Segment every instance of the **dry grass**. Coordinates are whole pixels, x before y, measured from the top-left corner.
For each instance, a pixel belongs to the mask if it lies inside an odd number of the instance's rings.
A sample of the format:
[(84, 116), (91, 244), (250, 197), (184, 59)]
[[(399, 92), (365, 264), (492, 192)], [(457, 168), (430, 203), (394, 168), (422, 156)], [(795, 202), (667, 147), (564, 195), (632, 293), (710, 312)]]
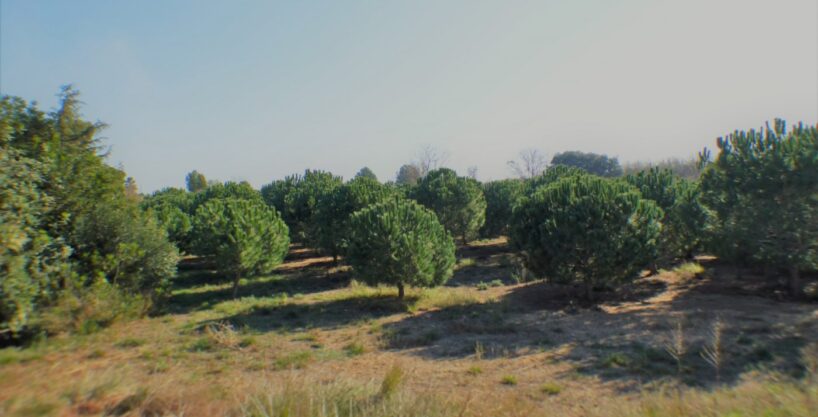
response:
[[(367, 286), (342, 280), (348, 273), (319, 259), (301, 258), (288, 262), (277, 275), (248, 280), (243, 298), (229, 299), (229, 284), (200, 280), (176, 290), (167, 315), (119, 323), (93, 334), (57, 337), (26, 348), (0, 348), (0, 416), (146, 415), (169, 416), (486, 416), (806, 416), (815, 408), (818, 356), (818, 315), (815, 304), (782, 302), (753, 295), (737, 295), (729, 288), (743, 284), (715, 280), (727, 276), (711, 265), (687, 264), (635, 284), (644, 291), (637, 297), (610, 300), (594, 309), (571, 304), (551, 286), (542, 284), (488, 285), (481, 291), (475, 284), (509, 273), (501, 241), (491, 241), (467, 247), (459, 284), (432, 289), (409, 289), (405, 300), (398, 300), (396, 288)], [(716, 344), (711, 325), (718, 317), (723, 323)], [(718, 351), (718, 378), (711, 358)]]

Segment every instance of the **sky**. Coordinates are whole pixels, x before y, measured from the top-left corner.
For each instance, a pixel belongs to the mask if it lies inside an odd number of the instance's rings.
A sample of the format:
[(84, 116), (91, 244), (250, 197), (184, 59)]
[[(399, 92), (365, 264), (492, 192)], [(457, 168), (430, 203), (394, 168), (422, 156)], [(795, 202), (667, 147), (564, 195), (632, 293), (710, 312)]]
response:
[(38, 102), (42, 109), (54, 109), (60, 86), (71, 83), (82, 92), (85, 118), (110, 124), (103, 136), (111, 151), (108, 163), (123, 167), (146, 193), (167, 186), (183, 186), (185, 174), (196, 168), (210, 179), (248, 181), (256, 187), (308, 168), (327, 170), (350, 179), (362, 166), (369, 166), (382, 181), (393, 179), (400, 165), (413, 161), (422, 147), (429, 145), (449, 155), (447, 165), (464, 174), (473, 165), (482, 181), (512, 176), (506, 163), (527, 147), (538, 149), (550, 158), (557, 152), (576, 150), (609, 154), (625, 162), (692, 157), (705, 146), (714, 147), (716, 138), (734, 130), (756, 128), (777, 117), (814, 124), (818, 121), (818, 3), (814, 0), (577, 0), (258, 1), (150, 0), (135, 2), (98, 0), (0, 0), (0, 92)]

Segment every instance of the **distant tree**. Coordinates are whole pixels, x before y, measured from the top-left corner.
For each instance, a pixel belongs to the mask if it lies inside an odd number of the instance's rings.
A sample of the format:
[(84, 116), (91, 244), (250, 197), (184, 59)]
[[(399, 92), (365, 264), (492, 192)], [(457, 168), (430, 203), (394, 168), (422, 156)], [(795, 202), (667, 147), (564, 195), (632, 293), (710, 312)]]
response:
[(551, 165), (562, 165), (576, 167), (584, 170), (592, 174), (604, 177), (612, 177), (621, 176), (623, 172), (617, 158), (611, 158), (605, 155), (590, 153), (585, 153), (577, 151), (570, 151), (556, 154), (552, 159)]
[(395, 189), (379, 183), (376, 179), (364, 176), (357, 176), (352, 180), (323, 195), (319, 199), (314, 216), (314, 224), (316, 232), (318, 248), (337, 259), (338, 256), (343, 255), (348, 245), (347, 241), (350, 234), (349, 225), (349, 219), (354, 212), (396, 196), (398, 194)]
[(187, 174), (186, 178), (186, 182), (187, 190), (194, 193), (203, 190), (208, 187), (208, 183), (204, 175), (195, 170)]
[(434, 213), (411, 200), (395, 198), (369, 207), (354, 213), (350, 220), (350, 233), (347, 260), (352, 267), (355, 277), (370, 285), (381, 284), (397, 285), (400, 299), (404, 297), (405, 286), (430, 287), (441, 285), (451, 277), (455, 261), (455, 247), (451, 237), (437, 220)]
[(375, 174), (371, 169), (367, 167), (362, 167), (355, 176), (355, 178), (363, 177), (372, 179), (377, 181), (378, 180), (376, 175)]
[(504, 180), (492, 181), (483, 184), (483, 193), (487, 202), (486, 211), (486, 218), (485, 223), (480, 230), (480, 235), (484, 237), (493, 237), (504, 235), (508, 232), (508, 227), (511, 217), (513, 207), (516, 203), (524, 194), (524, 181), (517, 179), (506, 179)]
[[(701, 178), (703, 201), (714, 213), (710, 249), (721, 258), (736, 261), (746, 261), (772, 269), (783, 268), (789, 270), (789, 290), (795, 295), (802, 295), (801, 270), (818, 270), (818, 127), (800, 124), (788, 131), (784, 120), (776, 120), (774, 125), (759, 130), (737, 131), (718, 140), (719, 152), (714, 161), (706, 165)], [(706, 151), (703, 155), (703, 163), (708, 159)]]
[(628, 163), (623, 166), (623, 171), (624, 175), (634, 175), (652, 168), (657, 168), (661, 170), (667, 169), (679, 177), (689, 180), (697, 180), (701, 174), (699, 161), (696, 157), (684, 159), (670, 158), (657, 163), (649, 162), (634, 162)]
[(396, 183), (399, 185), (404, 185), (413, 186), (417, 184), (422, 175), (420, 169), (416, 165), (412, 164), (406, 164), (401, 166), (397, 174), (396, 179)]
[(458, 177), (454, 170), (446, 168), (440, 168), (428, 173), (418, 184), (411, 194), (413, 198), (423, 205), (435, 212), (439, 220), (449, 232), (461, 238), (463, 245), (475, 237), (485, 221), (486, 201), (479, 183), (473, 179), (465, 177)]
[(312, 245), (317, 245), (318, 238), (314, 218), (319, 200), (326, 194), (330, 193), (336, 188), (342, 185), (343, 181), (340, 176), (336, 176), (329, 172), (314, 170), (306, 170), (303, 176), (295, 181), (295, 185), (285, 198), (286, 219), (290, 219), (291, 236), (295, 237), (300, 241)]
[(641, 269), (649, 265), (655, 258), (656, 244), (661, 228), (662, 210), (651, 200), (643, 199), (637, 189), (624, 182), (584, 174), (565, 177), (549, 185), (540, 186), (530, 197), (524, 197), (514, 209), (510, 231), (511, 244), (523, 253), (527, 268), (536, 274), (558, 282), (580, 282), (584, 285), (587, 299), (593, 300), (595, 287), (611, 287), (634, 278)]
[(211, 199), (197, 209), (194, 219), (194, 231), (198, 247), (204, 255), (212, 256), (216, 263), (218, 270), (233, 279), (233, 298), (238, 295), (240, 277), (250, 274), (268, 273), (283, 261), (288, 249), (289, 239), (287, 227), (277, 212), (259, 200), (226, 199)]
[(519, 161), (512, 160), (507, 162), (507, 164), (514, 174), (521, 179), (526, 179), (533, 178), (542, 174), (548, 166), (548, 162), (544, 154), (540, 153), (537, 149), (530, 148), (520, 151), (519, 156)]
[(137, 184), (133, 177), (127, 177), (125, 180), (125, 193), (126, 197), (134, 201), (139, 202), (142, 198), (139, 192)]
[(477, 180), (478, 167), (476, 166), (469, 166), (467, 170), (467, 177), (471, 178), (472, 179)]
[(413, 164), (419, 169), (420, 177), (424, 177), (430, 172), (444, 166), (448, 160), (449, 156), (448, 152), (441, 151), (430, 145), (426, 145), (417, 153), (417, 161)]

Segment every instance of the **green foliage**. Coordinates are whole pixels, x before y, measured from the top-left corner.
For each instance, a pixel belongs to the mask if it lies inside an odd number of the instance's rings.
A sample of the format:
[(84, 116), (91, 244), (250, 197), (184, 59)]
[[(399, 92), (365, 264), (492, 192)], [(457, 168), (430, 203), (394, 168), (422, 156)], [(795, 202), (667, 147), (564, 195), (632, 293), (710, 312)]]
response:
[(187, 174), (186, 179), (186, 187), (188, 191), (193, 193), (201, 191), (208, 187), (208, 183), (204, 175), (195, 170)]
[(508, 179), (483, 183), (483, 191), (486, 201), (486, 216), (485, 223), (480, 230), (481, 237), (494, 237), (507, 234), (508, 230), (508, 226), (511, 216), (514, 204), (522, 197), (524, 190), (524, 182), (516, 179)]
[(718, 140), (719, 153), (713, 162), (705, 167), (701, 180), (704, 202), (715, 214), (711, 226), (711, 249), (722, 258), (734, 260), (746, 260), (769, 267), (790, 269), (790, 289), (795, 293), (800, 293), (799, 271), (818, 269), (818, 182), (818, 127), (800, 124), (788, 132), (784, 121), (776, 120), (774, 126), (759, 130), (739, 131)]
[(252, 274), (267, 273), (281, 263), (288, 250), (289, 240), (287, 227), (277, 212), (260, 201), (230, 198), (226, 199), (212, 199), (197, 209), (194, 219), (194, 233), (197, 249), (201, 254), (212, 256), (221, 272), (234, 278), (233, 294), (237, 295), (239, 280), (243, 274)]
[(644, 267), (655, 258), (656, 246), (661, 227), (662, 210), (651, 200), (643, 199), (637, 189), (621, 181), (611, 180), (588, 175), (574, 175), (539, 188), (531, 197), (525, 197), (514, 209), (510, 234), (512, 246), (524, 252), (527, 267), (536, 274), (560, 282), (581, 281), (585, 286), (587, 298), (593, 298), (593, 287), (615, 285), (633, 278)]
[(691, 257), (694, 250), (699, 247), (707, 219), (707, 213), (700, 201), (701, 193), (697, 183), (691, 182), (674, 175), (671, 171), (653, 168), (625, 177), (626, 181), (639, 189), (643, 197), (654, 201), (664, 211), (663, 226), (663, 232), (659, 240), (659, 253), (667, 261), (680, 257)]
[(362, 178), (360, 177), (367, 178), (377, 181), (378, 179), (374, 172), (369, 168), (367, 167), (363, 167), (356, 173), (355, 178)]
[(438, 221), (434, 213), (412, 201), (394, 198), (354, 213), (350, 220), (350, 231), (347, 261), (352, 267), (356, 277), (369, 284), (389, 284), (398, 286), (400, 295), (403, 296), (405, 286), (431, 287), (441, 285), (451, 277), (455, 263), (454, 244), (450, 236)]
[(413, 186), (417, 184), (421, 177), (421, 173), (419, 168), (413, 164), (406, 164), (401, 166), (396, 176), (396, 184), (401, 185)]
[(347, 239), (350, 234), (349, 225), (349, 218), (355, 212), (376, 203), (386, 200), (396, 194), (393, 189), (381, 184), (376, 180), (365, 177), (358, 177), (322, 196), (319, 200), (313, 220), (314, 229), (316, 233), (316, 242), (319, 249), (334, 257), (344, 254), (347, 244)]
[(76, 222), (74, 234), (76, 255), (83, 265), (79, 270), (91, 277), (102, 275), (111, 283), (130, 292), (143, 294), (147, 296), (160, 295), (169, 287), (171, 277), (175, 276), (178, 259), (178, 250), (166, 239), (166, 233), (155, 218), (142, 211), (134, 204), (124, 204), (120, 206), (108, 205), (99, 205), (88, 216), (84, 216)]
[(194, 195), (181, 189), (173, 188), (166, 188), (150, 195), (142, 199), (140, 206), (145, 210), (151, 213), (157, 220), (162, 228), (166, 231), (169, 240), (175, 244), (180, 250), (187, 251), (191, 251), (191, 239), (192, 223), (190, 211), (193, 201)]
[(263, 199), (260, 193), (256, 190), (247, 182), (227, 182), (223, 183), (214, 183), (194, 195), (190, 204), (188, 213), (194, 216), (199, 207), (204, 204), (213, 199), (226, 199), (230, 198), (248, 200), (262, 202)]
[(616, 158), (611, 158), (607, 156), (593, 153), (586, 153), (578, 151), (570, 151), (556, 154), (555, 154), (551, 162), (552, 165), (561, 165), (575, 167), (584, 170), (588, 173), (604, 177), (612, 177), (621, 176), (623, 172), (622, 168)]
[(0, 191), (4, 196), (0, 213), (3, 220), (0, 232), (3, 240), (2, 269), (2, 327), (17, 331), (32, 323), (31, 319), (62, 297), (69, 288), (81, 296), (103, 279), (125, 294), (139, 293), (154, 298), (175, 274), (176, 250), (153, 219), (139, 211), (136, 195), (128, 195), (127, 182), (132, 194), (135, 190), (135, 180), (126, 181), (125, 173), (108, 165), (99, 153), (101, 147), (97, 135), (104, 125), (81, 119), (79, 93), (68, 87), (62, 91), (60, 107), (49, 115), (41, 112), (21, 99), (4, 96), (0, 102), (0, 144), (3, 156)]
[(311, 244), (316, 244), (318, 240), (318, 234), (315, 229), (313, 216), (317, 210), (318, 202), (324, 195), (330, 193), (343, 183), (342, 178), (327, 172), (315, 170), (306, 170), (303, 176), (294, 175), (267, 185), (262, 188), (262, 193), (266, 202), (280, 211), (284, 220), (290, 229), (290, 234), (295, 240)]
[(439, 220), (450, 233), (461, 238), (464, 244), (475, 237), (485, 221), (486, 209), (487, 204), (479, 182), (471, 178), (457, 176), (453, 169), (441, 168), (430, 172), (421, 180), (413, 191), (411, 196), (420, 203), (435, 212)]
[(39, 302), (47, 300), (66, 271), (69, 249), (58, 240), (51, 238), (43, 228), (42, 219), (53, 202), (41, 189), (40, 164), (28, 158), (22, 157), (14, 149), (2, 149), (0, 153), (0, 333), (7, 331), (18, 332), (28, 323)]
[(524, 193), (527, 197), (531, 195), (542, 186), (551, 184), (563, 178), (578, 175), (587, 174), (587, 172), (579, 168), (562, 165), (555, 165), (548, 168), (543, 174), (526, 180), (524, 184)]

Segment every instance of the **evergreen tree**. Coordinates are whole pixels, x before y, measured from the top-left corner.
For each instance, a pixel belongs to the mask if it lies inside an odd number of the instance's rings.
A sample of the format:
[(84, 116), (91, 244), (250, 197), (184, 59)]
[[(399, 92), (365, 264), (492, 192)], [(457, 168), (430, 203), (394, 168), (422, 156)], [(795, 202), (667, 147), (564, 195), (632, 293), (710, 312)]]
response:
[(486, 201), (479, 183), (473, 179), (465, 177), (458, 177), (453, 170), (446, 168), (439, 168), (428, 173), (418, 184), (411, 194), (413, 198), (426, 207), (434, 211), (440, 221), (450, 233), (461, 238), (463, 245), (475, 237), (485, 221), (486, 209)]
[(704, 202), (715, 214), (711, 228), (711, 249), (721, 258), (733, 260), (746, 260), (770, 268), (786, 268), (789, 272), (789, 286), (792, 294), (802, 294), (800, 271), (818, 269), (818, 127), (800, 124), (788, 132), (784, 120), (776, 120), (774, 125), (759, 130), (739, 131), (718, 140), (719, 155), (703, 171), (701, 181)]
[(370, 285), (381, 284), (397, 285), (400, 299), (404, 297), (405, 286), (428, 287), (442, 285), (451, 277), (455, 261), (455, 247), (451, 237), (445, 229), (438, 221), (434, 213), (411, 200), (393, 198), (356, 212), (351, 216), (350, 225), (349, 246), (347, 252), (347, 261), (352, 266), (355, 277)]
[(352, 180), (328, 193), (324, 194), (319, 200), (314, 217), (314, 221), (317, 237), (317, 245), (321, 250), (337, 259), (338, 255), (343, 255), (347, 245), (347, 239), (350, 234), (349, 227), (349, 219), (352, 214), (373, 204), (378, 203), (396, 195), (394, 190), (369, 177), (363, 176), (357, 176)]
[(512, 210), (515, 203), (523, 196), (524, 188), (524, 181), (516, 179), (501, 180), (483, 183), (483, 191), (486, 201), (486, 218), (485, 223), (480, 230), (480, 235), (484, 237), (494, 237), (507, 234), (508, 230), (508, 225), (511, 218)]
[(523, 198), (514, 209), (510, 232), (511, 244), (523, 253), (528, 270), (557, 282), (579, 281), (584, 285), (587, 298), (592, 300), (595, 287), (616, 285), (634, 278), (639, 271), (655, 259), (656, 243), (661, 227), (662, 210), (651, 200), (643, 199), (637, 189), (625, 183), (589, 175), (577, 175), (564, 178), (536, 190), (533, 195)]
[(198, 208), (194, 220), (194, 234), (197, 241), (196, 245), (204, 256), (212, 256), (219, 271), (233, 278), (233, 296), (237, 297), (240, 278), (245, 275), (268, 273), (282, 262), (288, 250), (289, 243), (288, 228), (276, 211), (258, 200), (228, 198), (210, 200)]

